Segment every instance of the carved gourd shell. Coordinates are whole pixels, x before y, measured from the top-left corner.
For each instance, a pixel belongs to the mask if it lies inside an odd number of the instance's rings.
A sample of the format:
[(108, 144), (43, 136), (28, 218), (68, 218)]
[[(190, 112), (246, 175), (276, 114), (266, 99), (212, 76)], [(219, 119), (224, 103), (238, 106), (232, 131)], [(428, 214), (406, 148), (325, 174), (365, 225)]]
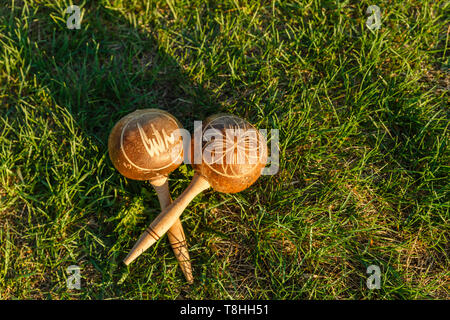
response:
[(261, 170), (265, 167), (267, 160), (267, 142), (263, 135), (256, 128), (246, 121), (236, 116), (227, 114), (217, 114), (207, 118), (202, 129), (202, 148), (201, 163), (196, 164), (193, 160), (195, 171), (207, 179), (213, 189), (220, 192), (229, 193), (234, 193), (239, 192), (247, 188), (255, 182), (261, 174)]
[(128, 178), (136, 180), (151, 180), (162, 176), (166, 176), (174, 170), (181, 164), (183, 157), (183, 146), (181, 137), (175, 134), (175, 130), (182, 128), (178, 120), (169, 113), (158, 109), (140, 109), (129, 114), (120, 119), (113, 128), (109, 136), (108, 143), (109, 156), (116, 169), (123, 175)]

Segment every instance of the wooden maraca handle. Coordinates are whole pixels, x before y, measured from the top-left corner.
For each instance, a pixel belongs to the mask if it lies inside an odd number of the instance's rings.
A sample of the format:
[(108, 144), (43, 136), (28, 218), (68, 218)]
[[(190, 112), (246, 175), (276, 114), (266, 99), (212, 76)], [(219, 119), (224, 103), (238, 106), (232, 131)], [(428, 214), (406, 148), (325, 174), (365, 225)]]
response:
[[(168, 231), (168, 238), (172, 248), (175, 256), (179, 263), (181, 269), (188, 283), (193, 284), (193, 279), (192, 270), (188, 248), (186, 239), (182, 225), (179, 217)], [(156, 192), (160, 203), (161, 209), (162, 210), (166, 209), (172, 202), (168, 186), (167, 176), (155, 181), (150, 181)]]
[(147, 249), (151, 246), (163, 235), (167, 232), (181, 215), (184, 210), (192, 200), (194, 198), (201, 192), (210, 187), (209, 183), (206, 179), (199, 175), (195, 174), (189, 186), (175, 201), (160, 213), (140, 237), (127, 256), (123, 261), (127, 265), (133, 261)]

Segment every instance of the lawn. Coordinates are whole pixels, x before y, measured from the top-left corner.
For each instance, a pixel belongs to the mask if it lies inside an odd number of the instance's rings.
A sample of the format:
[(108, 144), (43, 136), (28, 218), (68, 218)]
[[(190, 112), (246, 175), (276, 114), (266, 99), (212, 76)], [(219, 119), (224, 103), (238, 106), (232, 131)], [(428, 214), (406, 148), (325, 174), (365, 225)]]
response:
[[(0, 299), (448, 299), (450, 290), (449, 251), (449, 164), (449, 1), (344, 1), (308, 0), (300, 1), (183, 0), (149, 1), (126, 0), (75, 1), (82, 11), (81, 29), (68, 29), (66, 9), (72, 2), (59, 0), (0, 0)], [(220, 111), (238, 115), (261, 129), (279, 129), (280, 166), (277, 174), (261, 176), (253, 186), (238, 194), (223, 194), (210, 189), (196, 197), (181, 217), (187, 235), (195, 280), (193, 285), (187, 284), (165, 236), (128, 267), (121, 262), (145, 228), (159, 213), (158, 198), (149, 183), (123, 178), (113, 166), (108, 156), (107, 139), (112, 127), (122, 116), (141, 108), (160, 108), (174, 114), (189, 131), (195, 122)], [(174, 199), (187, 187), (193, 175), (192, 166), (184, 164), (169, 176), (171, 192)], [(381, 28), (372, 30), (366, 24), (370, 4), (381, 8)], [(81, 290), (67, 288), (68, 266), (80, 266)], [(368, 267), (374, 265), (380, 268), (380, 288), (371, 290), (367, 287)]]

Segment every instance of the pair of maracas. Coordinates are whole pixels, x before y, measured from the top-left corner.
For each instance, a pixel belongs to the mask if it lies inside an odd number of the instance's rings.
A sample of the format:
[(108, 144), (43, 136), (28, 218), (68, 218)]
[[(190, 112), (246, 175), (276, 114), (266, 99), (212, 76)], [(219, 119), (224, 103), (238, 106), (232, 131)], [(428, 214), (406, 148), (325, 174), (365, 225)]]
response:
[[(110, 133), (108, 144), (109, 153), (112, 163), (121, 174), (131, 179), (140, 180), (149, 180), (157, 192), (162, 211), (140, 237), (123, 262), (127, 265), (133, 261), (167, 232), (175, 255), (188, 282), (193, 283), (192, 271), (184, 232), (179, 218), (183, 211), (196, 195), (210, 187), (220, 192), (235, 193), (244, 190), (257, 180), (267, 161), (267, 142), (257, 129), (246, 121), (234, 115), (222, 114), (212, 116), (207, 119), (202, 131), (200, 141), (191, 140), (190, 150), (184, 150), (182, 136), (179, 131), (182, 127), (178, 120), (167, 112), (157, 109), (142, 109), (131, 113), (119, 120)], [(167, 181), (168, 175), (178, 167), (186, 153), (193, 164), (195, 174), (188, 188), (172, 203)], [(195, 143), (201, 143), (200, 148), (196, 147)]]

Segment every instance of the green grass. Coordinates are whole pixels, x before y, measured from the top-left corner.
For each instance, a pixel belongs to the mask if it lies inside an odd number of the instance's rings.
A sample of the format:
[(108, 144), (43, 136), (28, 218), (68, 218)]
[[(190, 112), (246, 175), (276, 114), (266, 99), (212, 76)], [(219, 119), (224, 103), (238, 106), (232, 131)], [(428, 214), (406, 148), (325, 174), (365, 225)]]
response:
[[(449, 299), (449, 119), (448, 96), (449, 84), (448, 27), (449, 3), (445, 1), (206, 1), (84, 1), (81, 30), (66, 29), (68, 1), (0, 1), (0, 299), (207, 299)], [(121, 262), (145, 227), (160, 212), (156, 195), (148, 183), (124, 179), (113, 167), (107, 154), (107, 137), (116, 120), (138, 108), (161, 108), (174, 114), (189, 130), (195, 121), (217, 112), (229, 112), (245, 118), (260, 128), (280, 130), (280, 171), (274, 176), (262, 176), (254, 186), (238, 194), (222, 194), (209, 190), (195, 199), (181, 217), (189, 242), (195, 280), (192, 286), (187, 285), (165, 237), (127, 268)], [(194, 172), (190, 166), (184, 165), (169, 177), (174, 198), (186, 188)], [(366, 8), (374, 3), (382, 10), (382, 28), (376, 32), (366, 28)], [(66, 290), (66, 268), (73, 264), (81, 266), (82, 290)], [(369, 290), (366, 286), (368, 265), (381, 267), (381, 290)]]

